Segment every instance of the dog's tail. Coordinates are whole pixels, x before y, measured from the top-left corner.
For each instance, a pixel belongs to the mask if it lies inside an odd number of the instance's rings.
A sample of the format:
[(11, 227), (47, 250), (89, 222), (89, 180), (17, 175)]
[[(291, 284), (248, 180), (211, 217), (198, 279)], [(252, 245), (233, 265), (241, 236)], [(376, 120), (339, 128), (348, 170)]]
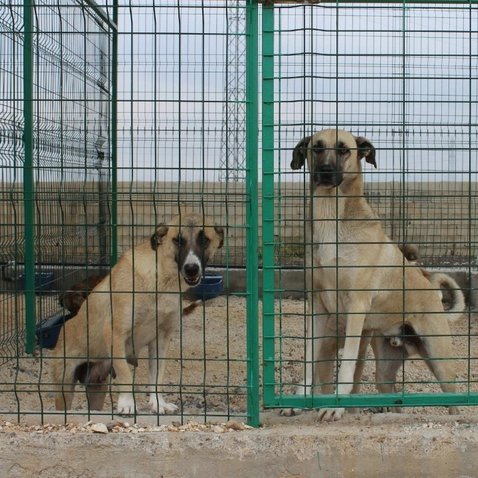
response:
[(435, 272), (437, 273), (431, 273), (429, 279), (431, 283), (442, 295), (442, 301), (449, 320), (453, 322), (459, 319), (462, 315), (466, 308), (464, 295), (461, 289), (455, 280), (447, 274)]

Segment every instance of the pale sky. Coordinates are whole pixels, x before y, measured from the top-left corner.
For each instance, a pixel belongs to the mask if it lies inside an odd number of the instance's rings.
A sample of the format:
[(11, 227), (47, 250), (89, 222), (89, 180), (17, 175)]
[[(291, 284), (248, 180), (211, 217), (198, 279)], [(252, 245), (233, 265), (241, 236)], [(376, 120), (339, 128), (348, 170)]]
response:
[[(368, 137), (379, 150), (379, 175), (373, 172), (375, 179), (390, 180), (402, 175), (404, 169), (417, 180), (443, 180), (447, 175), (452, 180), (468, 180), (471, 165), (473, 181), (477, 179), (478, 9), (468, 10), (451, 6), (445, 10), (426, 5), (418, 8), (354, 6), (348, 4), (337, 11), (335, 5), (307, 7), (300, 6), (276, 8), (276, 33), (275, 108), (277, 170), (281, 172), (281, 180), (294, 180), (298, 175), (289, 174), (290, 151), (303, 134), (334, 125)], [(125, 179), (151, 177), (153, 164), (159, 180), (178, 179), (180, 166), (183, 180), (217, 179), (226, 156), (224, 125), (226, 89), (226, 60), (227, 42), (243, 51), (243, 44), (233, 42), (234, 15), (229, 9), (229, 31), (224, 9), (214, 8), (215, 2), (207, 2), (208, 8), (177, 8), (177, 2), (170, 2), (172, 7), (121, 9), (120, 30), (125, 32), (120, 41), (120, 92), (122, 120), (120, 129), (123, 140), (120, 156), (125, 169), (119, 176)], [(239, 89), (229, 91), (229, 97), (242, 94), (244, 69), (243, 62), (236, 70)], [(241, 111), (233, 124), (242, 128), (245, 122)], [(200, 2), (180, 2), (191, 7)], [(229, 154), (232, 161), (237, 154), (233, 152)]]

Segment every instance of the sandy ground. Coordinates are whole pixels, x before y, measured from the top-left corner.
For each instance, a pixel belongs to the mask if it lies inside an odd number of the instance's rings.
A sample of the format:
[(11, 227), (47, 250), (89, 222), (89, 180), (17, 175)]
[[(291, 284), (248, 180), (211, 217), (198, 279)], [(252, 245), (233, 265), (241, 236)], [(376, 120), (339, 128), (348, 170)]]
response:
[[(246, 322), (245, 299), (241, 297), (224, 296), (208, 301), (183, 318), (178, 333), (173, 337), (164, 385), (166, 399), (180, 406), (180, 413), (186, 421), (188, 416), (201, 417), (206, 421), (245, 416), (246, 404)], [(36, 357), (25, 356), (8, 362), (0, 366), (0, 415), (11, 421), (24, 414), (48, 412), (53, 408), (47, 350), (41, 350)], [(281, 338), (277, 340), (277, 357), (276, 377), (282, 384), (277, 386), (277, 390), (291, 391), (294, 383), (298, 383), (302, 376), (304, 315), (305, 306), (302, 300), (283, 299), (277, 302), (276, 329)], [(453, 338), (460, 391), (477, 390), (476, 381), (478, 374), (477, 316), (467, 315), (452, 325)], [(399, 379), (404, 381), (407, 392), (436, 391), (440, 390), (433, 377), (421, 360), (411, 360), (406, 363), (403, 374), (399, 374)], [(147, 382), (147, 364), (143, 350), (135, 374), (135, 390), (139, 415), (149, 415), (148, 404), (144, 386)], [(370, 351), (363, 378), (363, 392), (374, 393), (374, 364)], [(73, 414), (85, 411), (87, 407), (83, 389), (79, 387), (73, 405)], [(404, 413), (425, 414), (447, 413), (444, 408), (409, 408)], [(113, 414), (115, 395), (110, 394), (104, 409), (106, 413)], [(472, 409), (464, 409), (465, 413), (472, 413)]]

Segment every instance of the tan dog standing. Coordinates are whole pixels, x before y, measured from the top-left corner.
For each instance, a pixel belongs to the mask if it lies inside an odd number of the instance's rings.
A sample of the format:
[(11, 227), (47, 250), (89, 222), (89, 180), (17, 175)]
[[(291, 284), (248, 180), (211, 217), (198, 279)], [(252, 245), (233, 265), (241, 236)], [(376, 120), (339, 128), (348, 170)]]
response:
[(132, 393), (133, 377), (128, 363), (144, 346), (148, 346), (149, 358), (149, 403), (152, 411), (160, 414), (175, 411), (178, 406), (166, 402), (158, 392), (157, 384), (161, 384), (167, 355), (171, 333), (179, 327), (181, 312), (180, 292), (198, 284), (203, 276), (206, 263), (223, 244), (224, 233), (222, 228), (211, 225), (202, 215), (186, 214), (176, 217), (171, 223), (158, 225), (150, 240), (126, 252), (112, 269), (110, 274), (97, 285), (80, 308), (76, 316), (65, 323), (52, 359), (52, 376), (57, 388), (55, 402), (57, 409), (70, 409), (77, 380), (86, 384), (90, 408), (102, 409), (105, 389), (97, 384), (106, 381), (110, 372), (119, 393), (116, 410), (121, 414), (135, 413), (135, 401)]
[[(292, 169), (301, 169), (307, 160), (310, 176), (310, 188), (311, 198), (308, 225), (306, 229), (306, 257), (308, 302), (307, 335), (313, 342), (313, 347), (307, 347), (305, 392), (309, 394), (312, 386), (323, 385), (323, 391), (329, 392), (333, 378), (335, 358), (330, 356), (330, 344), (337, 346), (337, 339), (327, 337), (331, 332), (337, 334), (341, 328), (345, 330), (343, 354), (337, 381), (337, 394), (342, 395), (350, 394), (357, 379), (357, 359), (363, 353), (360, 349), (362, 335), (366, 330), (383, 337), (377, 344), (378, 361), (387, 358), (404, 357), (401, 349), (405, 348), (406, 355), (416, 352), (426, 359), (429, 367), (439, 381), (443, 392), (455, 392), (455, 371), (451, 359), (452, 345), (447, 317), (436, 289), (418, 267), (409, 264), (398, 247), (385, 235), (380, 221), (365, 199), (361, 163), (361, 158), (375, 166), (375, 147), (366, 139), (354, 136), (346, 131), (329, 129), (317, 133), (300, 141), (295, 148), (291, 165)], [(343, 414), (344, 408), (322, 409), (319, 417), (325, 420), (339, 419)], [(402, 360), (392, 360), (381, 370), (386, 376), (395, 375)], [(386, 337), (400, 336), (404, 347), (394, 347)], [(450, 413), (457, 410), (450, 407)]]

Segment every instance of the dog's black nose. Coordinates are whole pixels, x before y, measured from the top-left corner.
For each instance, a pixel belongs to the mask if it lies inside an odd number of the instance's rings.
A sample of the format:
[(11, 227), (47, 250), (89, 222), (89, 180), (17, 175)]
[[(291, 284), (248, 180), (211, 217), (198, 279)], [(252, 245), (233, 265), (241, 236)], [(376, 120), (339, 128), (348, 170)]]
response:
[(319, 173), (322, 174), (328, 174), (335, 173), (336, 171), (336, 170), (333, 166), (326, 164), (327, 165), (322, 165), (319, 169)]
[(336, 186), (339, 182), (339, 174), (335, 167), (329, 164), (325, 164), (320, 166), (316, 171), (314, 178), (317, 185), (332, 186)]
[(187, 276), (192, 277), (194, 277), (198, 275), (199, 273), (199, 265), (196, 263), (190, 263), (184, 265), (184, 272)]

